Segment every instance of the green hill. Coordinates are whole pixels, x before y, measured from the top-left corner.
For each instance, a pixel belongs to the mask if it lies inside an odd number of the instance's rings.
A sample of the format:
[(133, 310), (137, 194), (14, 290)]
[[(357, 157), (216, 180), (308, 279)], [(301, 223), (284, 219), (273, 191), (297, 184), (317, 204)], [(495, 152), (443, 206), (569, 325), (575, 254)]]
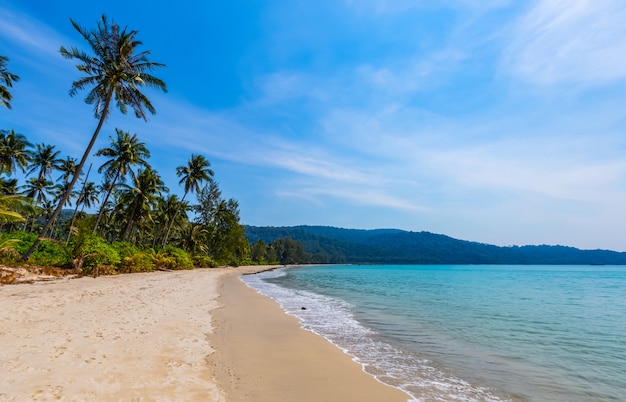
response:
[(448, 236), (426, 232), (412, 232), (394, 229), (357, 230), (322, 226), (266, 227), (246, 226), (246, 235), (251, 244), (259, 240), (269, 243), (281, 238), (289, 238), (301, 242), (306, 252), (310, 254), (312, 263), (346, 263), (415, 264), (591, 264), (626, 265), (626, 253), (606, 250), (581, 250), (573, 247), (540, 245), (536, 246), (520, 246), (502, 247), (481, 243), (455, 239)]

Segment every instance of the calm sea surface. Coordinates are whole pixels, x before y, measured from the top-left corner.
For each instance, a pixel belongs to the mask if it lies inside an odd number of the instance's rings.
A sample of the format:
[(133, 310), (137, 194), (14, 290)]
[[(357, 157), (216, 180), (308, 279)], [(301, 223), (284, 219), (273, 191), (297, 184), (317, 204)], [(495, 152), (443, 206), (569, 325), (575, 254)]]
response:
[(626, 267), (604, 266), (499, 266), (485, 265), (415, 266), (346, 266), (290, 268), (243, 277), (245, 283), (275, 300), (289, 313), (299, 317), (304, 328), (325, 337), (359, 361), (366, 371), (385, 383), (400, 388), (419, 401), (626, 401)]

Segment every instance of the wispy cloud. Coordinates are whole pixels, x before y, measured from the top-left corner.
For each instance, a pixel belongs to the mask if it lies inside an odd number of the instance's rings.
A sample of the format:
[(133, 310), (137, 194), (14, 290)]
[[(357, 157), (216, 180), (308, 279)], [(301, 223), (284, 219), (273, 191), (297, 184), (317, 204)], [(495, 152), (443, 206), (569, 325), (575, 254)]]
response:
[(586, 85), (601, 85), (612, 81), (626, 78), (626, 66), (623, 62), (623, 56), (626, 52), (626, 3), (620, 0), (542, 0), (536, 2), (518, 22), (513, 32), (513, 41), (504, 53), (503, 69), (524, 80), (538, 84), (551, 84), (570, 83)]

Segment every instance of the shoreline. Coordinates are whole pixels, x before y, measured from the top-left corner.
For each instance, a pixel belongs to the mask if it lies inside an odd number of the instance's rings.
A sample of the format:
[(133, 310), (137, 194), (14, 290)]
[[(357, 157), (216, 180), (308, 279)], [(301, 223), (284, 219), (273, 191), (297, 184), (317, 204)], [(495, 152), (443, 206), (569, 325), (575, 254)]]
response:
[(43, 400), (83, 400), (124, 401), (128, 400), (269, 401), (291, 400), (308, 401), (338, 400), (347, 401), (378, 400), (406, 402), (409, 398), (405, 393), (381, 383), (363, 371), (361, 365), (325, 339), (301, 328), (297, 318), (288, 315), (272, 300), (245, 285), (239, 276), (281, 267), (277, 266), (251, 266), (249, 267), (198, 269), (187, 271), (156, 272), (56, 280), (0, 287), (0, 366), (0, 401)]
[(229, 401), (257, 401), (262, 402), (285, 401), (355, 401), (373, 400), (407, 402), (411, 396), (397, 389), (382, 383), (364, 371), (361, 365), (339, 348), (321, 336), (303, 329), (296, 317), (289, 315), (273, 300), (257, 292), (241, 281), (241, 275), (222, 276), (218, 302), (223, 306), (213, 314), (215, 328), (209, 339), (216, 350), (209, 358), (218, 385)]

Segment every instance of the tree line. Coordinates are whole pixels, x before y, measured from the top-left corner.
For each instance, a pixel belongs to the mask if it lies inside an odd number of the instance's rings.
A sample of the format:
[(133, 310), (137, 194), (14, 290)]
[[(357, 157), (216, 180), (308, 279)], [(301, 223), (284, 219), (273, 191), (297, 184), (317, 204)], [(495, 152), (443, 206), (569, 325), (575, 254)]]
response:
[[(92, 153), (94, 145), (114, 106), (123, 114), (131, 110), (136, 117), (147, 121), (147, 114), (154, 114), (156, 110), (144, 92), (145, 87), (167, 92), (165, 83), (152, 73), (166, 65), (149, 60), (150, 51), (139, 49), (143, 43), (137, 39), (137, 31), (123, 28), (103, 15), (94, 29), (86, 29), (70, 18), (71, 24), (87, 43), (88, 51), (73, 47), (60, 47), (60, 53), (65, 59), (74, 60), (81, 76), (72, 83), (70, 97), (86, 89), (85, 103), (92, 105), (97, 123), (89, 143), (80, 159), (70, 156), (62, 157), (54, 144), (31, 144), (25, 135), (10, 129), (0, 130), (0, 257), (3, 262), (18, 261), (54, 265), (71, 265), (77, 268), (111, 267), (119, 271), (148, 270), (161, 266), (187, 268), (196, 265), (208, 266), (254, 262), (286, 261), (282, 247), (277, 254), (273, 244), (267, 245), (264, 254), (253, 254), (240, 221), (238, 201), (223, 198), (209, 161), (203, 155), (192, 154), (187, 163), (176, 168), (176, 174), (184, 190), (182, 198), (170, 193), (160, 174), (149, 164), (150, 150), (137, 136), (117, 127), (109, 139), (109, 145)], [(9, 58), (0, 55), (0, 104), (10, 110), (12, 97), (10, 90), (20, 77), (8, 70)], [(92, 155), (103, 159), (102, 165), (85, 167), (87, 160)], [(101, 182), (94, 181), (92, 167), (101, 175)], [(18, 174), (23, 174), (25, 182), (19, 183)], [(195, 195), (196, 202), (190, 202), (189, 195)], [(85, 213), (94, 208), (98, 213)]]

